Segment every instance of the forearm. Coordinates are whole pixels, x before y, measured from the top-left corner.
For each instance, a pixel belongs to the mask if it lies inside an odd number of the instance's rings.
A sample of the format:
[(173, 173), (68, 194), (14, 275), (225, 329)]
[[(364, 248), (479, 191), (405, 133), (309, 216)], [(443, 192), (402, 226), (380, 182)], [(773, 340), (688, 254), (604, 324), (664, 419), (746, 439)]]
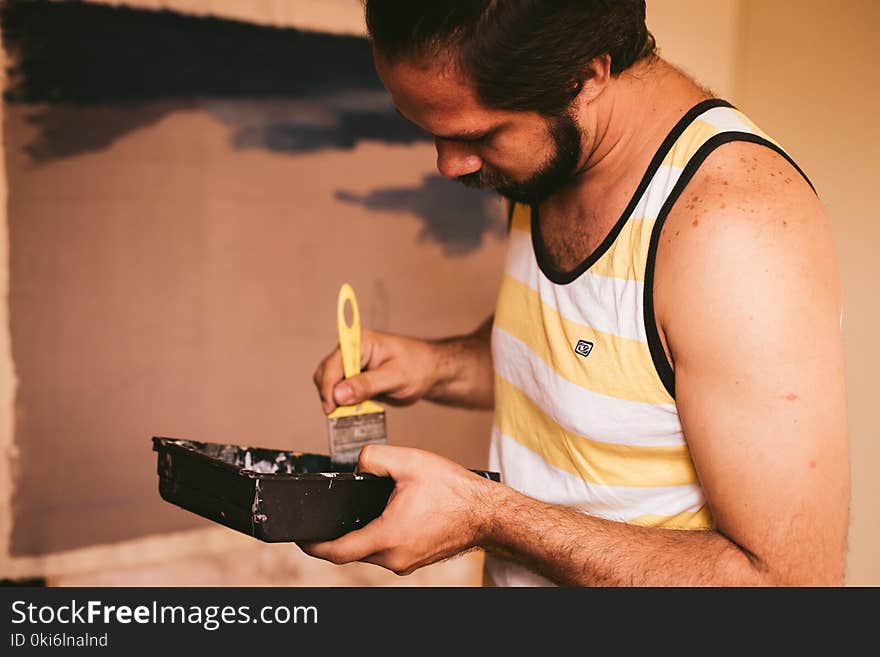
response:
[(437, 366), (436, 373), (437, 380), (427, 393), (425, 398), (438, 403), (470, 408), (492, 409), (494, 402), (492, 364), (490, 346), (490, 341), (493, 318), (491, 315), (477, 330), (470, 334), (437, 340), (430, 343), (435, 352)]
[(716, 531), (689, 531), (644, 527), (600, 519), (566, 508), (539, 502), (502, 485), (486, 482), (487, 498), (480, 504), (483, 509), (481, 546), (504, 557), (520, 563), (559, 584), (583, 586), (745, 586), (774, 584), (757, 559)]

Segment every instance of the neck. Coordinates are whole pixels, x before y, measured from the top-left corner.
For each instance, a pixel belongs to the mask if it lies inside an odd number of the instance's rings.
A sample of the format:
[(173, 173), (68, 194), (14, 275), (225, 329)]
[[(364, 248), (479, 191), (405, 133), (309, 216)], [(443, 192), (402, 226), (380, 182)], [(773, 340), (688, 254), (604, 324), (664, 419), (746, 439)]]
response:
[(587, 191), (592, 195), (597, 191), (610, 188), (645, 168), (656, 149), (680, 117), (693, 105), (712, 95), (662, 59), (653, 58), (638, 63), (612, 80), (592, 102), (582, 104), (578, 109), (578, 119), (584, 130), (584, 155), (571, 185), (560, 192), (560, 202), (583, 202)]

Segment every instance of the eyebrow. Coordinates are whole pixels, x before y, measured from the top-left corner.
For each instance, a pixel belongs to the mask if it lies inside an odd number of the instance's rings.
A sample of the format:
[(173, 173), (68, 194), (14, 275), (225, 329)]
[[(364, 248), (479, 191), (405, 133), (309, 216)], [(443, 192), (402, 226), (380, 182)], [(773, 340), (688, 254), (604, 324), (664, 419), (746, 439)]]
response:
[(458, 133), (447, 135), (433, 135), (437, 138), (443, 140), (465, 142), (475, 142), (484, 140), (494, 135), (501, 126), (486, 130), (481, 130)]
[[(505, 125), (502, 124), (486, 130), (475, 130), (445, 135), (441, 135), (433, 133), (428, 133), (438, 139), (449, 141), (470, 142), (475, 142), (484, 140), (492, 136), (500, 130)], [(401, 113), (398, 108), (394, 106), (395, 111), (405, 120), (411, 124), (416, 125)]]

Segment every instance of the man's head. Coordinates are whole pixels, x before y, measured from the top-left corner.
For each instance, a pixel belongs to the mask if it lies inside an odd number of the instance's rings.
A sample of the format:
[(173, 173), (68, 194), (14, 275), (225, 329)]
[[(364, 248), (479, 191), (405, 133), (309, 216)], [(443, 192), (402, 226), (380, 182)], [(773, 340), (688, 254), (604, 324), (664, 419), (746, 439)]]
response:
[(598, 96), (607, 80), (654, 52), (654, 43), (645, 26), (645, 0), (439, 0), (419, 3), (405, 0), (366, 0), (366, 18), (376, 57), (377, 68), (400, 113), (435, 136), (439, 171), (466, 184), (493, 188), (512, 199), (527, 203), (538, 203), (569, 181), (583, 160), (583, 133), (575, 109)]

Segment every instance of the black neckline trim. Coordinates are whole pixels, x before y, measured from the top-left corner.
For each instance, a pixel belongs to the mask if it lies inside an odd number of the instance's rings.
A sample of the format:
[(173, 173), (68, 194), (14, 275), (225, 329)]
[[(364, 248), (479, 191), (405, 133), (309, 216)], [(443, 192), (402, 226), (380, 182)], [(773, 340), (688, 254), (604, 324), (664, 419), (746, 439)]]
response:
[(675, 380), (674, 371), (668, 360), (660, 338), (654, 310), (653, 291), (656, 257), (663, 225), (675, 203), (700, 166), (715, 149), (724, 144), (736, 141), (753, 143), (768, 147), (786, 159), (798, 172), (816, 193), (815, 188), (808, 177), (786, 152), (765, 138), (752, 133), (732, 131), (718, 134), (706, 141), (696, 152), (687, 163), (681, 175), (661, 208), (652, 230), (646, 262), (643, 305), (644, 322), (649, 349), (656, 372), (670, 396), (675, 400)]
[(656, 152), (623, 213), (602, 242), (590, 255), (571, 271), (566, 271), (556, 268), (552, 263), (543, 240), (540, 234), (538, 206), (531, 206), (531, 234), (533, 247), (538, 265), (544, 275), (555, 284), (566, 285), (574, 281), (590, 268), (611, 246), (626, 224), (635, 208), (669, 151), (681, 135), (696, 118), (707, 110), (718, 107), (734, 107), (730, 103), (722, 99), (715, 98), (701, 101), (681, 117), (664, 140)]

